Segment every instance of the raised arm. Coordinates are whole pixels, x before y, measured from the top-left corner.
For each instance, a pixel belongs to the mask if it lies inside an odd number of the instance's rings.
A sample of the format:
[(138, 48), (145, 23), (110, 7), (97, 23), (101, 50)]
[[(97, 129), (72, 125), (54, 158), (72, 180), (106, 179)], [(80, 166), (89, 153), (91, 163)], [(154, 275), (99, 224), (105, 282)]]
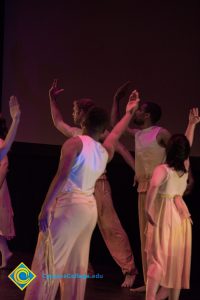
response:
[(200, 122), (200, 118), (198, 108), (191, 108), (189, 114), (189, 118), (188, 125), (186, 130), (185, 135), (188, 139), (190, 144), (191, 147), (193, 143), (195, 129), (197, 124)]
[(0, 190), (2, 186), (7, 174), (8, 170), (8, 160), (7, 156), (3, 156), (5, 157), (0, 161)]
[(109, 154), (109, 161), (113, 156), (114, 152), (116, 148), (117, 143), (119, 139), (127, 127), (134, 113), (138, 106), (139, 98), (138, 92), (135, 89), (131, 94), (129, 98), (129, 101), (126, 108), (126, 113), (123, 118), (119, 121), (110, 133), (106, 138), (103, 144), (104, 146), (107, 150)]
[(118, 142), (116, 145), (116, 152), (117, 152), (122, 156), (125, 161), (132, 169), (133, 170), (135, 170), (135, 161), (133, 157), (129, 151), (127, 149), (122, 143)]
[(59, 89), (57, 86), (57, 80), (56, 78), (53, 82), (52, 86), (49, 91), (49, 96), (51, 113), (53, 121), (54, 124), (56, 128), (68, 138), (77, 135), (77, 130), (78, 132), (79, 128), (73, 127), (64, 122), (62, 115), (58, 107), (56, 99), (58, 95), (59, 95), (65, 90), (63, 89)]
[(49, 225), (49, 220), (51, 211), (54, 203), (56, 199), (56, 196), (58, 192), (63, 184), (63, 183), (67, 178), (70, 172), (73, 165), (75, 159), (77, 155), (81, 152), (82, 148), (82, 143), (79, 137), (75, 137), (66, 141), (62, 147), (61, 152), (61, 156), (57, 172), (54, 178), (51, 183), (45, 199), (38, 219), (39, 219), (39, 224), (40, 230), (45, 231), (46, 231)]
[(130, 81), (125, 82), (123, 85), (119, 87), (115, 94), (113, 98), (113, 101), (111, 111), (111, 126), (114, 127), (119, 120), (120, 119), (119, 102), (125, 95), (128, 87), (130, 85)]
[(15, 138), (18, 127), (20, 120), (21, 111), (20, 110), (18, 101), (16, 97), (15, 96), (11, 96), (9, 101), (10, 113), (12, 119), (12, 123), (10, 127), (6, 137), (4, 141), (0, 147), (0, 160), (4, 159), (3, 158), (8, 152)]

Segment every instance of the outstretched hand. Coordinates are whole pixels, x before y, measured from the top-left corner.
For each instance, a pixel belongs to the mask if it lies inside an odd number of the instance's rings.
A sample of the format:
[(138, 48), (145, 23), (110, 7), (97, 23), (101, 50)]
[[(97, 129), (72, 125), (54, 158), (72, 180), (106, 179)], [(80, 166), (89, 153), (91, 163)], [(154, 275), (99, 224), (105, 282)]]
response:
[(191, 125), (195, 125), (199, 123), (200, 121), (199, 111), (198, 108), (192, 108), (191, 110), (190, 108), (189, 117), (189, 122)]
[(140, 100), (139, 97), (139, 92), (138, 94), (137, 90), (134, 90), (129, 97), (129, 100), (126, 107), (126, 112), (131, 112), (132, 114), (133, 110), (135, 111), (138, 107), (138, 104)]
[(114, 99), (117, 101), (121, 100), (126, 94), (128, 87), (129, 86), (131, 82), (129, 81), (127, 81), (127, 82), (123, 84), (123, 85), (118, 88), (114, 96)]
[(58, 79), (54, 79), (52, 86), (49, 90), (49, 96), (51, 97), (55, 97), (62, 93), (64, 90), (65, 89), (59, 89), (57, 86)]
[(21, 113), (19, 104), (18, 100), (16, 96), (11, 96), (10, 99), (9, 104), (10, 110), (10, 114), (13, 120), (15, 119), (15, 120), (20, 118)]

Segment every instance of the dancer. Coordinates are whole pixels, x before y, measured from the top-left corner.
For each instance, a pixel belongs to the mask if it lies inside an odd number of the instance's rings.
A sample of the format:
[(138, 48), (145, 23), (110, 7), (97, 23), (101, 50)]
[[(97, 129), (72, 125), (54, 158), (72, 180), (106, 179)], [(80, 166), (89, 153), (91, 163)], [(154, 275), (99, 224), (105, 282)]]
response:
[[(133, 119), (134, 123), (141, 129), (128, 129), (128, 131), (135, 139), (135, 178), (138, 183), (138, 206), (139, 224), (141, 244), (142, 263), (143, 271), (144, 282), (146, 283), (146, 254), (144, 250), (145, 246), (145, 229), (146, 225), (145, 206), (145, 202), (146, 194), (151, 176), (154, 168), (159, 164), (165, 161), (165, 148), (167, 143), (170, 136), (169, 132), (165, 129), (155, 125), (159, 120), (161, 116), (161, 111), (160, 107), (156, 104), (152, 102), (146, 102), (141, 104), (135, 113)], [(118, 106), (118, 102), (115, 98), (113, 102), (113, 107), (112, 111), (117, 112), (116, 106)], [(113, 126), (118, 117), (115, 112), (111, 115), (113, 116), (112, 122)], [(145, 285), (137, 289), (132, 289), (135, 291), (145, 291)]]
[[(103, 146), (98, 142), (107, 125), (107, 117), (102, 109), (94, 107), (89, 110), (82, 124), (83, 128), (82, 133), (84, 134), (68, 139), (63, 145), (61, 151), (61, 156), (58, 170), (50, 186), (39, 216), (39, 223), (40, 231), (37, 245), (32, 265), (32, 270), (37, 276), (31, 284), (27, 287), (25, 299), (30, 300), (44, 299), (47, 300), (54, 299), (60, 282), (61, 292), (61, 299), (67, 299), (82, 300), (84, 297), (86, 278), (66, 278), (46, 280), (42, 278), (42, 274), (57, 275), (65, 276), (63, 274), (84, 276), (87, 272), (90, 240), (97, 220), (97, 211), (95, 199), (93, 193), (96, 180), (103, 173), (107, 163), (113, 156), (117, 141), (131, 119), (134, 112), (137, 106), (139, 99), (135, 99), (128, 103), (125, 115), (108, 136), (105, 140)], [(136, 97), (137, 93), (131, 95), (131, 99)]]
[(15, 96), (11, 96), (9, 102), (10, 112), (12, 119), (12, 123), (8, 132), (6, 136), (6, 125), (5, 120), (0, 116), (0, 242), (1, 262), (0, 269), (5, 268), (9, 259), (12, 255), (8, 247), (7, 243), (7, 239), (11, 239), (15, 234), (13, 222), (13, 213), (10, 198), (9, 192), (7, 186), (6, 180), (6, 176), (8, 168), (8, 160), (6, 155), (9, 151), (16, 134), (20, 119), (20, 114), (21, 114), (18, 101)]
[[(110, 185), (105, 172), (97, 181), (95, 187), (95, 196), (97, 204), (98, 216), (98, 226), (105, 242), (113, 258), (119, 266), (120, 266), (125, 277), (122, 287), (130, 287), (133, 285), (137, 273), (131, 248), (128, 238), (121, 224), (113, 205)], [(65, 90), (57, 88), (57, 80), (54, 80), (53, 84), (49, 92), (50, 104), (52, 117), (55, 127), (67, 137), (75, 136), (82, 133), (82, 123), (86, 113), (90, 107), (94, 106), (94, 102), (90, 99), (82, 99), (74, 101), (73, 112), (73, 117), (75, 125), (80, 126), (80, 128), (70, 126), (64, 122), (56, 101), (56, 97)], [(134, 169), (134, 161), (132, 156), (121, 143), (117, 143), (116, 151), (121, 154), (124, 159), (131, 168)], [(118, 98), (122, 96), (128, 83), (120, 87), (115, 95)]]
[(189, 289), (190, 268), (191, 258), (191, 221), (190, 214), (182, 197), (187, 185), (188, 172), (189, 168), (189, 157), (190, 147), (188, 139), (183, 134), (178, 134), (172, 136), (168, 143), (166, 150), (166, 164), (162, 164), (156, 167), (152, 176), (146, 198), (146, 213), (148, 222), (147, 229), (146, 249), (147, 253), (147, 279), (146, 300), (155, 300), (158, 289), (161, 286), (168, 289), (169, 297), (170, 300), (178, 300), (181, 288)]
[(19, 106), (18, 100), (17, 100), (16, 96), (11, 96), (10, 99), (9, 103), (10, 113), (12, 119), (12, 123), (7, 134), (5, 139), (0, 146), (0, 161), (2, 160), (4, 156), (6, 156), (14, 140), (18, 127), (20, 119), (21, 112)]
[[(134, 129), (128, 128), (127, 131), (135, 140), (135, 180), (138, 184), (137, 190), (138, 192), (138, 207), (139, 225), (141, 244), (141, 251), (143, 272), (143, 276), (145, 285), (138, 288), (130, 289), (134, 292), (144, 292), (146, 289), (146, 283), (147, 265), (145, 248), (146, 238), (145, 231), (147, 223), (145, 212), (145, 207), (146, 195), (152, 173), (155, 167), (160, 164), (165, 162), (166, 153), (165, 149), (171, 134), (165, 129), (155, 125), (161, 119), (161, 109), (158, 104), (151, 102), (142, 102), (134, 115), (133, 120), (139, 129)], [(186, 133), (191, 145), (193, 140), (194, 132), (196, 125), (199, 121), (198, 108), (194, 108), (190, 110), (188, 126), (186, 132)], [(119, 103), (117, 98), (114, 98), (112, 110), (112, 125), (114, 125), (119, 117), (118, 115), (119, 111)], [(161, 295), (162, 291), (160, 291)]]
[[(7, 156), (4, 156), (2, 160), (0, 162), (0, 250), (2, 259), (2, 262), (0, 266), (0, 269), (5, 268), (9, 259), (12, 255), (12, 253), (9, 249), (6, 241), (12, 239), (15, 235), (15, 233), (13, 221), (13, 212), (9, 193), (6, 180), (6, 176), (8, 171), (8, 160)], [(0, 117), (0, 146), (1, 148), (4, 142), (2, 141), (4, 140), (7, 133), (6, 121), (1, 115)]]

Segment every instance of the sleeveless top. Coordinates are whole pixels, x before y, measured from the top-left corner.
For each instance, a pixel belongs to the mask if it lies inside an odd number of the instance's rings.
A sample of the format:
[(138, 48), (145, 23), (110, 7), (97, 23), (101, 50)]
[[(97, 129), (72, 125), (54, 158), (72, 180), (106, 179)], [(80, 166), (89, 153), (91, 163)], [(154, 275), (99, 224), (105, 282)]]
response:
[(88, 196), (92, 195), (94, 191), (94, 186), (97, 179), (104, 173), (105, 169), (108, 159), (108, 154), (105, 148), (98, 142), (94, 140), (91, 137), (84, 135), (77, 136), (81, 139), (83, 146), (80, 154), (76, 158), (70, 173), (66, 180), (63, 184), (59, 193), (58, 192), (58, 197), (62, 197), (66, 193), (77, 193), (82, 194)]
[(138, 130), (135, 134), (135, 168), (136, 178), (138, 182), (138, 192), (146, 192), (148, 188), (149, 181), (152, 175), (154, 168), (158, 165), (164, 162), (166, 157), (165, 148), (159, 145), (156, 138), (159, 131), (160, 131), (161, 127), (153, 126), (142, 130)]
[(165, 164), (163, 164), (158, 167), (162, 168), (166, 168), (165, 169), (167, 173), (167, 176), (165, 180), (159, 188), (159, 189), (158, 193), (162, 195), (169, 196), (173, 197), (177, 195), (182, 196), (183, 196), (184, 193), (187, 185), (188, 173), (184, 173), (182, 176), (178, 175), (177, 171), (169, 167)]

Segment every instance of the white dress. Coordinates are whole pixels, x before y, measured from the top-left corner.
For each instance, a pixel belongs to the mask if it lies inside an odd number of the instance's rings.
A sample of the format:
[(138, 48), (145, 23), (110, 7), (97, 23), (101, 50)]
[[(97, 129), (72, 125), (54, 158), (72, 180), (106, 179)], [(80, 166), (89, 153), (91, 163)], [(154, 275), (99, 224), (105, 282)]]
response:
[(82, 142), (83, 147), (81, 152), (76, 159), (69, 176), (64, 183), (57, 195), (51, 223), (48, 231), (39, 233), (38, 241), (31, 269), (37, 276), (26, 289), (25, 300), (54, 300), (60, 283), (61, 290), (61, 299), (78, 300), (84, 300), (84, 295), (86, 282), (85, 278), (55, 278), (47, 280), (45, 276), (49, 274), (64, 277), (65, 274), (75, 275), (76, 274), (83, 275), (87, 274), (90, 240), (97, 221), (97, 213), (96, 202), (93, 193), (96, 180), (104, 171), (108, 160), (108, 153), (102, 145), (88, 136), (79, 136)]
[(179, 176), (178, 173), (164, 164), (157, 167), (158, 168), (165, 168), (167, 172), (167, 178), (164, 183), (160, 186), (157, 196), (154, 203), (154, 210), (153, 212), (157, 225), (153, 226), (148, 222), (146, 246), (147, 256), (147, 263), (148, 267), (147, 276), (153, 278), (162, 286), (167, 288), (182, 289), (182, 288), (189, 289), (191, 257), (191, 223), (190, 214), (184, 201), (182, 196), (186, 188), (187, 183), (188, 173), (184, 173), (184, 176)]

